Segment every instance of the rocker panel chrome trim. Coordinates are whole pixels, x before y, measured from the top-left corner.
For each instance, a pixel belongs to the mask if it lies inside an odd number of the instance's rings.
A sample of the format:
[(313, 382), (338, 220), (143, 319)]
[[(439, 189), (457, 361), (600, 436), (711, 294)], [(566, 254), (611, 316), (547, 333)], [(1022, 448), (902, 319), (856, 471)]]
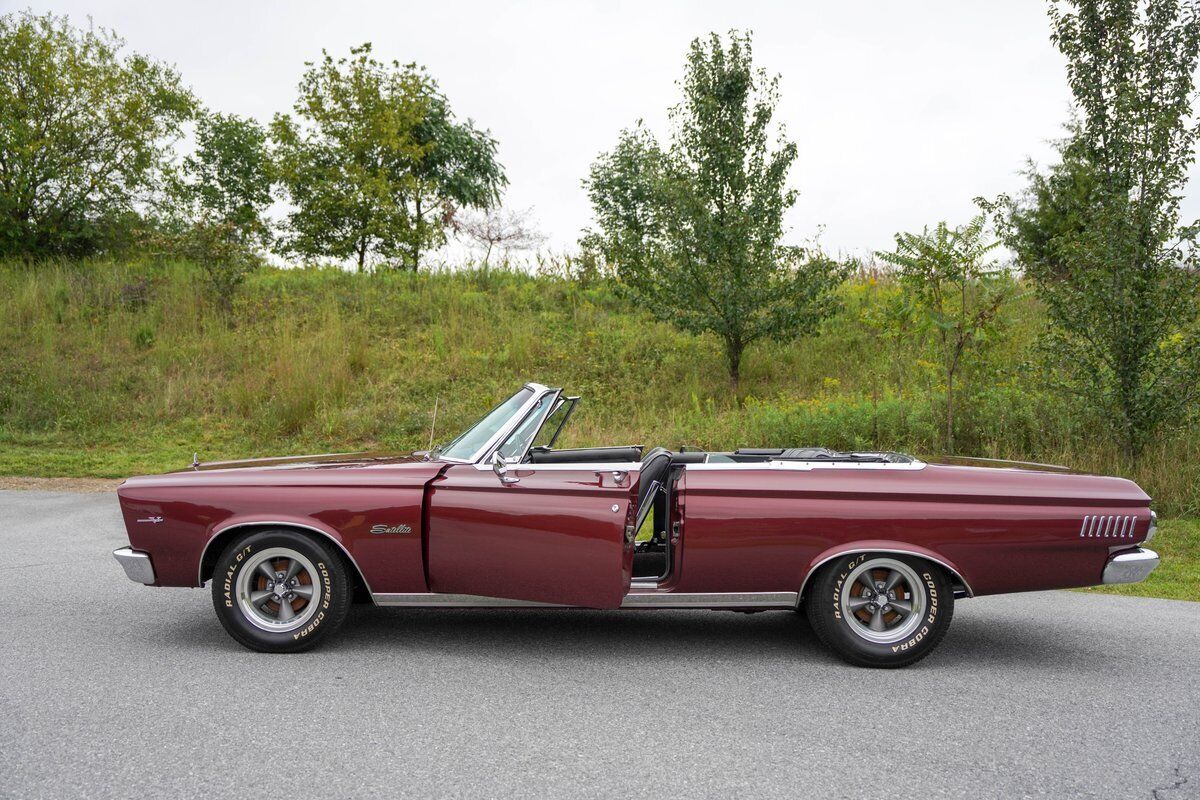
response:
[[(620, 608), (700, 609), (711, 608), (794, 608), (799, 600), (796, 592), (703, 593), (634, 592), (624, 598)], [(375, 605), (397, 607), (469, 608), (579, 608), (549, 603), (459, 594), (423, 593), (392, 594), (380, 593), (371, 595)]]
[(227, 532), (241, 528), (258, 527), (286, 527), (302, 529), (316, 533), (320, 535), (337, 546), (346, 557), (365, 587), (367, 592), (371, 592), (369, 585), (361, 569), (353, 557), (341, 542), (322, 529), (310, 525), (289, 521), (269, 520), (267, 521), (251, 521), (235, 523), (215, 530), (202, 551), (197, 569), (198, 581), (197, 585), (203, 588), (204, 582), (202, 574), (205, 558), (212, 543), (221, 535)]

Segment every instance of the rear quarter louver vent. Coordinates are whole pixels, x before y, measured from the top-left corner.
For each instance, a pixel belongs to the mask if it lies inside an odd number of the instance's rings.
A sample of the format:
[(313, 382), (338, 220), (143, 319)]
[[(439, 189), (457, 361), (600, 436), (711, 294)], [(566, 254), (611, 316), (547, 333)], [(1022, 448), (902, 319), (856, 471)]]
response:
[(1093, 515), (1083, 516), (1083, 519), (1079, 536), (1093, 538), (1133, 538), (1137, 520), (1136, 516)]

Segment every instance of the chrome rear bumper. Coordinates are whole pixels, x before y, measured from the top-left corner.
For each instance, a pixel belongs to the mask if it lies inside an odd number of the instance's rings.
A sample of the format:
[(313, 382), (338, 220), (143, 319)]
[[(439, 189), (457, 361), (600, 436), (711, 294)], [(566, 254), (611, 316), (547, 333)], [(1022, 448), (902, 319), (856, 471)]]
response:
[(1119, 584), (1136, 583), (1143, 580), (1159, 565), (1160, 559), (1157, 553), (1151, 550), (1143, 548), (1139, 548), (1133, 551), (1121, 553), (1110, 558), (1104, 569), (1102, 579), (1104, 584)]
[(133, 581), (151, 586), (155, 581), (155, 573), (148, 553), (135, 550), (130, 547), (123, 547), (113, 551), (113, 556), (123, 568), (128, 578)]

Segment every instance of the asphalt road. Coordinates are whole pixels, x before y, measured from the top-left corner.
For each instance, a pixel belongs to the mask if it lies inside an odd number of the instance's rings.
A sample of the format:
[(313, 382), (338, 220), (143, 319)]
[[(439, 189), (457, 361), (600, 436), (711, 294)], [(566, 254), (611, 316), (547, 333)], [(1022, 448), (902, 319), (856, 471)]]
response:
[(337, 639), (315, 652), (292, 656), (255, 655), (229, 640), (214, 617), (207, 591), (145, 588), (129, 582), (108, 553), (124, 541), (114, 496), (0, 491), (0, 797), (236, 796), (258, 798), (449, 796), (524, 797), (992, 797), (1200, 798), (1200, 604), (1055, 592), (960, 602), (951, 631), (935, 655), (904, 671), (850, 669), (824, 651), (798, 616), (784, 611), (751, 615), (703, 611), (470, 611), (355, 608)]

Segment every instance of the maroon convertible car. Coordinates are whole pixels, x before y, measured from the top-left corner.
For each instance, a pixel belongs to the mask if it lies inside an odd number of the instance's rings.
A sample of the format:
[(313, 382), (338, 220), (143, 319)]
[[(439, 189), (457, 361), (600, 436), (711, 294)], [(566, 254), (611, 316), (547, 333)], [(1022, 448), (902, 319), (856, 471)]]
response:
[(632, 446), (562, 449), (554, 446), (579, 400), (557, 390), (531, 382), (449, 443), (411, 456), (343, 455), (195, 464), (187, 471), (127, 479), (117, 492), (131, 545), (113, 553), (132, 580), (149, 585), (202, 587), (209, 580), (217, 616), (232, 638), (252, 649), (276, 652), (303, 651), (335, 632), (356, 600), (389, 607), (577, 607), (607, 609), (684, 608), (803, 611), (822, 641), (852, 664), (886, 667), (906, 666), (928, 654), (947, 632), (956, 599), (990, 594), (1141, 581), (1159, 564), (1157, 554), (1140, 546), (1154, 536), (1156, 521), (1147, 494), (1127, 479), (1075, 474), (1035, 465), (980, 466), (931, 464), (900, 453), (836, 452), (820, 448), (743, 449), (722, 453)]

